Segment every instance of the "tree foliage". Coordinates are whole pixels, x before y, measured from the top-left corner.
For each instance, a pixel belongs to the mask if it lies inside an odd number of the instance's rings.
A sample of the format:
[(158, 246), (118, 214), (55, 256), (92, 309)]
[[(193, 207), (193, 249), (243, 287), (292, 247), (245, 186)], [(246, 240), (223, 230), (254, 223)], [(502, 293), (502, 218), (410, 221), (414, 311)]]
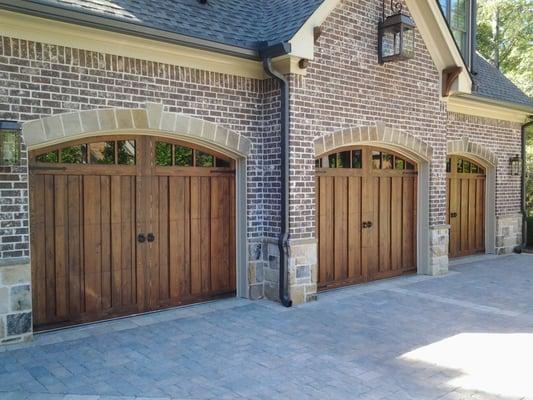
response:
[(533, 96), (533, 0), (478, 0), (477, 49), (481, 54), (501, 71), (529, 96)]

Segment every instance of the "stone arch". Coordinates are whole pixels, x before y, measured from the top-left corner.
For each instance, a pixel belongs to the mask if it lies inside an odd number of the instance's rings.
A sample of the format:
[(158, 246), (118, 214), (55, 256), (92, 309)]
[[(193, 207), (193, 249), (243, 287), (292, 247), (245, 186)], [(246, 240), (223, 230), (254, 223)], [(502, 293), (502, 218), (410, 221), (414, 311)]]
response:
[(165, 112), (162, 104), (147, 103), (145, 108), (126, 109), (122, 108), (98, 109), (65, 113), (26, 122), (22, 126), (22, 134), (29, 151), (63, 142), (96, 135), (133, 133), (156, 134), (160, 136), (179, 138), (218, 149), (236, 158), (245, 158), (249, 155), (251, 148), (251, 141), (247, 138), (218, 124), (179, 113)]
[(383, 122), (377, 122), (376, 124), (368, 126), (349, 127), (317, 138), (314, 142), (315, 156), (317, 157), (338, 148), (356, 145), (375, 145), (383, 147), (389, 147), (410, 156), (416, 160), (422, 160), (429, 162), (432, 156), (432, 148), (426, 143), (412, 135), (399, 129), (388, 127)]
[[(435, 255), (430, 246), (435, 247), (429, 242), (432, 235), (429, 224), (429, 197), (430, 167), (433, 151), (432, 147), (415, 136), (396, 128), (386, 126), (383, 122), (378, 122), (372, 125), (351, 127), (334, 132), (315, 139), (314, 143), (315, 157), (319, 157), (340, 148), (352, 146), (367, 145), (393, 150), (408, 157), (418, 164), (417, 207), (417, 270), (418, 274), (437, 275), (447, 272), (447, 262), (443, 264), (440, 255)], [(432, 227), (433, 231), (441, 227)]]
[(179, 139), (204, 146), (222, 152), (236, 160), (236, 247), (236, 262), (237, 266), (236, 283), (238, 297), (248, 297), (246, 272), (248, 239), (247, 234), (247, 159), (251, 150), (251, 140), (218, 124), (179, 113), (165, 112), (162, 104), (146, 103), (145, 108), (118, 108), (98, 109), (65, 113), (26, 122), (22, 124), (22, 135), (28, 150), (35, 150), (68, 141), (103, 135), (135, 134), (148, 135)]
[(473, 142), (469, 139), (466, 136), (461, 139), (455, 140), (451, 140), (447, 142), (447, 154), (462, 155), (472, 158), (486, 165), (493, 167), (497, 167), (497, 156), (490, 149), (483, 145)]
[(486, 169), (485, 198), (485, 252), (491, 254), (495, 253), (496, 245), (496, 212), (495, 208), (496, 200), (496, 170), (498, 161), (495, 153), (485, 146), (481, 144), (473, 142), (466, 137), (456, 140), (449, 140), (447, 143), (447, 155), (453, 155), (464, 156), (480, 163)]

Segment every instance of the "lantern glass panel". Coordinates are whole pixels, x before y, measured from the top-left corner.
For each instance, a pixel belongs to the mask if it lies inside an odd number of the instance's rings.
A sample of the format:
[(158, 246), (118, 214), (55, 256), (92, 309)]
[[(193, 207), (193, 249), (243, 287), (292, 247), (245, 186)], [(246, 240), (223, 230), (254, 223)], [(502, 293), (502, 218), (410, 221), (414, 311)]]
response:
[(20, 159), (20, 134), (18, 129), (0, 129), (0, 165), (15, 165), (19, 163)]
[(413, 58), (414, 56), (414, 41), (415, 37), (414, 33), (414, 29), (408, 28), (404, 28), (403, 33), (403, 40), (402, 47), (401, 52), (402, 50), (402, 56), (406, 58)]
[(392, 57), (400, 54), (400, 32), (396, 32), (391, 30), (386, 30), (383, 35), (382, 50), (382, 58)]

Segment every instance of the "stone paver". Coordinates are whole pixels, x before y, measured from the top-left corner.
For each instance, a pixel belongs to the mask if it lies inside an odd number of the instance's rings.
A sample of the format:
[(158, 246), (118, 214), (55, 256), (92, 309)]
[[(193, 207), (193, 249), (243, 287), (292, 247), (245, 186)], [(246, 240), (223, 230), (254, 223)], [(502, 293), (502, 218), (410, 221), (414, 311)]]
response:
[(288, 309), (267, 301), (226, 300), (37, 335), (32, 343), (0, 349), (0, 399), (87, 400), (180, 399), (386, 399), (447, 400), (470, 399), (533, 399), (533, 385), (529, 375), (533, 369), (533, 255), (513, 255), (468, 262), (454, 266), (451, 273), (443, 277), (407, 276), (320, 294), (319, 301)]

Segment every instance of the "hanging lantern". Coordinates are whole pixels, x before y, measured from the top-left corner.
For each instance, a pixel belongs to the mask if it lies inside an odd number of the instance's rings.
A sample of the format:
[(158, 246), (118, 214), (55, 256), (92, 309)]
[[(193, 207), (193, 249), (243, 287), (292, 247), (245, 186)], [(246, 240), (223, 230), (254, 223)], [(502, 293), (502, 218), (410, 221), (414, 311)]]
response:
[(512, 175), (520, 175), (521, 173), (521, 159), (519, 155), (515, 155), (510, 158), (510, 163), (511, 171)]
[(378, 59), (380, 64), (387, 62), (397, 61), (411, 59), (414, 57), (415, 40), (415, 25), (413, 20), (408, 16), (402, 13), (402, 5), (401, 1), (395, 0), (391, 0), (390, 6), (392, 14), (388, 16), (385, 15), (385, 0), (383, 0), (382, 18), (378, 25)]
[(21, 146), (21, 131), (20, 124), (15, 121), (10, 121), (0, 120), (0, 165), (4, 166), (15, 165), (19, 164), (20, 160)]

